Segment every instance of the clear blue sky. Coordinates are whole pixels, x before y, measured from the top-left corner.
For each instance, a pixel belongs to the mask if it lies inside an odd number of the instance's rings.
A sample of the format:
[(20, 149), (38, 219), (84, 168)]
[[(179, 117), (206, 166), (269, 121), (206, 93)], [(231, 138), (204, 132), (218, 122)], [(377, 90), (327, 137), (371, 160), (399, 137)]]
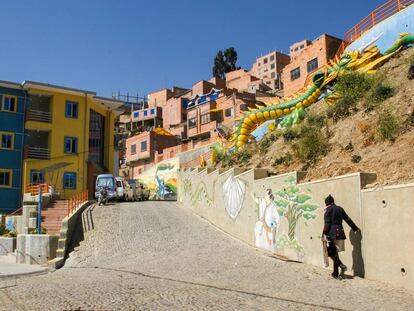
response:
[(55, 0), (29, 1), (11, 0), (2, 2), (1, 12), (0, 79), (18, 82), (32, 80), (97, 91), (100, 96), (108, 96), (117, 91), (143, 94), (174, 85), (189, 87), (198, 80), (210, 78), (213, 59), (218, 50), (234, 46), (239, 54), (239, 66), (249, 69), (257, 56), (274, 49), (287, 52), (290, 44), (306, 38), (311, 40), (323, 33), (327, 33), (340, 37), (351, 27), (383, 2), (354, 0), (340, 1), (316, 0), (291, 0), (287, 1), (271, 0), (258, 1), (244, 0), (171, 0), (167, 1), (101, 0)]

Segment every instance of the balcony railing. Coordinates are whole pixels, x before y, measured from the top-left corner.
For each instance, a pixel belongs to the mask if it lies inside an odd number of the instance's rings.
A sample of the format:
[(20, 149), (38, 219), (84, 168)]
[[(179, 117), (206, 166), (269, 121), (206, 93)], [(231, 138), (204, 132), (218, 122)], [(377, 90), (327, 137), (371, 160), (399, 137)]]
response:
[(27, 120), (30, 121), (34, 121), (51, 123), (52, 121), (52, 116), (51, 112), (46, 111), (34, 110), (29, 109), (27, 112)]
[(24, 150), (25, 150), (24, 155), (25, 155), (25, 159), (50, 159), (50, 150), (48, 149), (35, 146), (26, 146)]

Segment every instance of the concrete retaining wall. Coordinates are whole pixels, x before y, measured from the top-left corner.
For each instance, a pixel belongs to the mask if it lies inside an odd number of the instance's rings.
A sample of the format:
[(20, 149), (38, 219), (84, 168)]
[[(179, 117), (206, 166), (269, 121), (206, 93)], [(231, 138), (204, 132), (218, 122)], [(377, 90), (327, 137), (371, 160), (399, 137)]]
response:
[(70, 215), (64, 218), (62, 222), (62, 225), (58, 242), (56, 254), (56, 258), (55, 258), (49, 262), (49, 265), (55, 268), (59, 268), (63, 266), (67, 255), (67, 250), (75, 229), (77, 222), (80, 221), (80, 217), (85, 209), (89, 206), (91, 202), (86, 202), (79, 207)]
[(413, 245), (414, 237), (413, 223), (414, 215), (414, 184), (407, 184), (405, 185), (393, 186), (376, 189), (363, 190), (362, 195), (364, 238), (364, 245), (365, 273), (367, 278), (383, 281), (414, 290), (414, 249)]
[[(412, 204), (414, 197), (414, 185), (361, 191), (366, 185), (375, 181), (375, 174), (357, 173), (324, 180), (302, 183), (303, 172), (296, 172), (268, 177), (265, 170), (232, 169), (228, 170), (199, 169), (179, 170), (178, 177), (178, 206), (189, 209), (231, 235), (251, 245), (291, 259), (322, 267), (324, 263), (322, 250), (321, 237), (323, 226), (324, 198), (330, 194), (334, 195), (337, 204), (343, 207), (363, 233), (354, 234), (346, 224), (344, 225), (347, 237), (345, 253), (341, 253), (341, 257), (354, 275), (388, 282), (414, 290), (414, 279), (409, 275), (414, 271), (413, 252), (408, 245), (414, 237), (408, 220), (399, 224), (398, 229), (394, 225), (402, 213), (408, 213), (406, 220), (414, 211), (407, 205)], [(393, 209), (380, 209), (384, 216), (376, 211), (376, 206), (384, 199)], [(394, 237), (398, 236), (397, 231), (403, 234), (405, 246), (400, 243), (395, 250)], [(384, 238), (384, 232), (396, 233)], [(389, 268), (394, 272), (384, 272)]]
[(53, 235), (23, 234), (19, 234), (17, 237), (17, 255), (16, 259), (17, 263), (34, 264), (41, 265), (46, 264), (50, 260), (56, 257), (56, 252), (58, 241), (58, 237)]
[(6, 255), (9, 253), (13, 253), (16, 248), (16, 238), (10, 237), (12, 238), (6, 237), (0, 237), (0, 255)]

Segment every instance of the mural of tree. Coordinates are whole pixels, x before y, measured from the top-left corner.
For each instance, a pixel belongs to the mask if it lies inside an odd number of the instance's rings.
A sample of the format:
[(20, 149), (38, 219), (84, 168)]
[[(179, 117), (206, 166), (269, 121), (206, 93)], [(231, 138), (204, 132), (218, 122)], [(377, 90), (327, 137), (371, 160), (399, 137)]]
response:
[(280, 242), (285, 245), (293, 247), (299, 250), (304, 248), (297, 242), (295, 237), (296, 233), (296, 226), (299, 219), (302, 217), (307, 225), (307, 222), (316, 218), (315, 210), (321, 207), (310, 202), (312, 198), (311, 195), (300, 190), (296, 185), (296, 178), (292, 176), (286, 180), (286, 186), (281, 190), (276, 193), (274, 201), (277, 207), (279, 215), (286, 218), (288, 222), (288, 234), (281, 237)]

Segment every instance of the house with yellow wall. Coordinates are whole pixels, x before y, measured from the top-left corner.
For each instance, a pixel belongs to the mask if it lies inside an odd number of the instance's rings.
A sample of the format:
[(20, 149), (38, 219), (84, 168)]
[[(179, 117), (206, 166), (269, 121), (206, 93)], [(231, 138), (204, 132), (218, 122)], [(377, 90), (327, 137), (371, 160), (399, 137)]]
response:
[(45, 182), (52, 186), (55, 193), (59, 193), (61, 198), (66, 199), (79, 192), (87, 190), (91, 196), (94, 191), (94, 186), (97, 175), (103, 173), (113, 173), (117, 165), (116, 153), (114, 151), (114, 123), (116, 115), (120, 114), (122, 102), (114, 99), (99, 97), (95, 92), (25, 80), (22, 84), (29, 97), (29, 108), (26, 112), (25, 125), (26, 133), (23, 166), (23, 185), (36, 184)]

